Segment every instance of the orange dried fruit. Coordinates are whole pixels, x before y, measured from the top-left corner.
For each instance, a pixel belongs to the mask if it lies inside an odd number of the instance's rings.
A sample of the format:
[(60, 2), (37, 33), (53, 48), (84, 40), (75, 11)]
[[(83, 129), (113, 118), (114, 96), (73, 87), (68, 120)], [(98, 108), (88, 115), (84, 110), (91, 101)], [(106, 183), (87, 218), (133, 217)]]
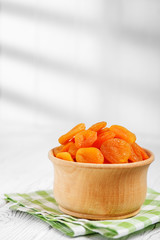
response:
[(135, 162), (139, 161), (139, 159), (137, 155), (135, 153), (131, 145), (131, 153), (128, 160), (130, 161), (128, 162)]
[(69, 141), (72, 142), (74, 143), (75, 142), (75, 138), (74, 137)]
[(89, 130), (84, 130), (86, 131), (83, 131), (79, 133), (78, 132), (75, 136), (75, 145), (78, 149), (79, 148), (91, 147), (93, 143), (97, 140), (97, 132)]
[(77, 153), (76, 154), (76, 160), (77, 162), (86, 163), (95, 163), (102, 164), (104, 162), (104, 158), (100, 150), (96, 148), (92, 147), (88, 147), (90, 148), (82, 148), (78, 149)]
[(131, 153), (129, 157), (130, 162), (135, 162), (143, 160), (142, 159), (142, 158), (143, 157), (139, 158), (139, 155), (137, 155), (132, 146), (131, 144)]
[(113, 132), (109, 130), (97, 136), (97, 140), (94, 142), (92, 146), (98, 148), (100, 148), (103, 142), (105, 142), (107, 140), (115, 137), (115, 133), (113, 133)]
[(111, 164), (111, 162), (107, 161), (104, 157), (104, 164)]
[(140, 147), (141, 148), (140, 152), (141, 150), (142, 159), (145, 160), (149, 158), (149, 156), (144, 149)]
[(145, 150), (136, 143), (135, 144), (136, 149), (140, 151), (142, 159), (145, 160), (149, 158), (149, 157)]
[[(79, 161), (82, 161), (82, 156), (84, 162), (96, 161), (92, 153), (97, 150), (84, 150), (81, 152), (86, 154), (86, 159), (83, 153), (80, 157), (80, 153), (79, 149), (95, 149), (100, 150), (104, 158), (103, 163), (118, 163), (135, 162), (145, 160), (149, 157), (145, 150), (136, 143), (136, 136), (126, 128), (122, 126), (117, 125), (113, 125), (109, 128), (105, 126), (108, 124), (104, 121), (93, 124), (87, 131), (84, 122), (77, 125), (68, 132), (59, 138), (59, 143), (62, 145), (57, 147), (52, 150), (54, 155), (66, 160), (72, 161), (76, 160), (76, 156), (78, 156)], [(89, 159), (92, 157), (94, 160)], [(91, 156), (88, 156), (90, 152)]]
[(136, 136), (126, 128), (118, 125), (112, 125), (110, 128), (110, 130), (116, 134), (115, 137), (118, 138), (122, 139), (131, 144), (135, 142), (136, 140)]
[(69, 147), (68, 151), (71, 155), (74, 160), (76, 157), (76, 153), (78, 149), (75, 145), (76, 144), (72, 142), (72, 143)]
[(58, 152), (66, 152), (70, 153), (73, 159), (75, 159), (76, 153), (78, 149), (75, 145), (76, 144), (72, 141), (71, 141), (67, 143), (66, 144), (61, 146), (61, 151)]
[(70, 161), (74, 161), (70, 154), (71, 153), (65, 152), (61, 152), (57, 154), (56, 157), (64, 160)]
[(53, 153), (55, 157), (60, 151), (61, 153), (61, 151), (63, 147), (63, 145), (56, 147), (53, 149)]
[(77, 125), (68, 132), (60, 137), (58, 140), (60, 144), (64, 145), (65, 144), (70, 140), (78, 133), (85, 130), (85, 128), (86, 128), (84, 123), (81, 123)]
[(96, 132), (105, 127), (106, 127), (107, 123), (104, 121), (100, 122), (99, 122), (91, 126), (88, 130), (95, 131)]
[(129, 157), (129, 160), (132, 162), (142, 161), (141, 151), (140, 150), (136, 143), (132, 143), (134, 144), (131, 144), (131, 153)]
[(125, 141), (123, 139), (113, 138), (106, 141), (102, 144), (100, 149), (105, 159), (111, 163), (127, 163), (128, 161), (128, 159), (131, 153), (131, 149), (130, 144), (129, 144)]
[(110, 130), (108, 129), (110, 128), (106, 127), (102, 129), (100, 129), (97, 133), (97, 135), (99, 135), (108, 131)]
[(61, 152), (68, 152), (69, 148), (72, 144), (74, 142), (69, 142), (64, 145), (63, 146), (61, 150)]

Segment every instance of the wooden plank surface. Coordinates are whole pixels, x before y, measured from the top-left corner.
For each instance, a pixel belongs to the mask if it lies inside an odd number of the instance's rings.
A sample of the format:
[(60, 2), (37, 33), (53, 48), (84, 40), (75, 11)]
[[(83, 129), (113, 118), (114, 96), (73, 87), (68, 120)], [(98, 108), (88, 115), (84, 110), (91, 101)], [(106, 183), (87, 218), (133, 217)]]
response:
[[(0, 235), (0, 239), (7, 240), (22, 240), (20, 239), (29, 240), (39, 240), (46, 239), (44, 240), (57, 239), (66, 240), (70, 238), (61, 233), (42, 221), (28, 214), (9, 210), (10, 203), (6, 203), (3, 199), (3, 194), (11, 192), (28, 192), (43, 189), (51, 189), (53, 181), (53, 170), (52, 165), (48, 159), (48, 150), (57, 144), (55, 140), (58, 136), (53, 132), (46, 130), (40, 132), (34, 131), (34, 128), (19, 132), (13, 131), (8, 131), (1, 129), (0, 150), (1, 154), (0, 159)], [(153, 151), (156, 157), (156, 159), (150, 167), (148, 177), (148, 186), (153, 188), (158, 191), (160, 191), (160, 143), (159, 136), (144, 136), (139, 139), (139, 143), (145, 147)], [(138, 235), (134, 235), (125, 239), (152, 240), (160, 239), (160, 227), (155, 227), (151, 230), (145, 231)], [(107, 239), (99, 235), (91, 235), (89, 236), (83, 236), (77, 238), (80, 240), (95, 239)]]

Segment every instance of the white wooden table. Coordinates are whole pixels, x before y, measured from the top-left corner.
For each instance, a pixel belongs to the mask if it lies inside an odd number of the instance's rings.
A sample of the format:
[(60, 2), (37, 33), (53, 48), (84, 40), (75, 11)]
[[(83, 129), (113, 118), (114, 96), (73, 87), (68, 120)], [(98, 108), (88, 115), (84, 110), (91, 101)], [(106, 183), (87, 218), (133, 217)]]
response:
[[(53, 168), (47, 156), (48, 150), (57, 145), (55, 140), (59, 137), (54, 132), (52, 133), (48, 130), (40, 131), (32, 129), (26, 129), (19, 132), (15, 130), (0, 129), (1, 136), (0, 141), (0, 219), (0, 239), (5, 240), (22, 240), (20, 239), (29, 240), (44, 240), (56, 239), (67, 240), (71, 239), (58, 231), (52, 228), (47, 224), (40, 220), (28, 214), (21, 212), (8, 210), (10, 204), (5, 202), (3, 199), (3, 194), (13, 192), (28, 192), (36, 190), (52, 188), (53, 178)], [(153, 151), (156, 157), (156, 159), (149, 169), (148, 180), (148, 186), (153, 188), (158, 191), (160, 191), (160, 136), (149, 136), (141, 135), (141, 139), (138, 138), (138, 143)], [(160, 239), (160, 228), (154, 228), (153, 230), (145, 231), (138, 235), (131, 236), (126, 239), (151, 240), (155, 240)], [(99, 235), (91, 235), (87, 236), (78, 237), (77, 240), (98, 239), (107, 239)]]

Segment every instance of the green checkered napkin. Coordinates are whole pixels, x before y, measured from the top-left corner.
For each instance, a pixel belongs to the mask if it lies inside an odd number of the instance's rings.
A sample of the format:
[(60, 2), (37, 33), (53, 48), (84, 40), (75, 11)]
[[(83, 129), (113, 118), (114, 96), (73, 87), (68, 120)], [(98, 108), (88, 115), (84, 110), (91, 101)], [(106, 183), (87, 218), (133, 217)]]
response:
[(53, 196), (52, 190), (46, 191), (38, 191), (26, 194), (12, 193), (14, 194), (5, 194), (5, 200), (12, 202), (10, 209), (15, 210), (26, 212), (35, 216), (41, 219), (49, 224), (53, 227), (59, 230), (65, 234), (72, 237), (94, 233), (98, 233), (104, 236), (111, 238), (119, 238), (130, 234), (137, 231), (145, 228), (150, 225), (160, 222), (160, 193), (156, 192), (152, 189), (148, 189), (147, 196), (139, 214), (131, 218), (120, 220), (112, 220), (94, 221), (82, 219), (75, 218), (68, 215), (63, 214), (59, 209), (57, 204)]

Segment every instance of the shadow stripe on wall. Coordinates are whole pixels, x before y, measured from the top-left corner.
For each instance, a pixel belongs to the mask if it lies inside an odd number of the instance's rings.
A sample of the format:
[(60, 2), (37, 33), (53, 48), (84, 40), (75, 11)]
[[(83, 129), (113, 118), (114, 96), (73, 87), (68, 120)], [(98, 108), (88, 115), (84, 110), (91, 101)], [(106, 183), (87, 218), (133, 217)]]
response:
[[(128, 19), (128, 22), (126, 18), (128, 12), (125, 12), (125, 5), (122, 1), (120, 4), (117, 0), (113, 6), (106, 3), (107, 1), (101, 3), (102, 12), (100, 13), (98, 18), (94, 19), (85, 19), (82, 17), (78, 17), (74, 15), (47, 10), (40, 8), (38, 5), (35, 7), (23, 4), (10, 2), (0, 1), (0, 7), (1, 11), (23, 17), (35, 19), (41, 21), (59, 24), (64, 26), (69, 27), (76, 29), (80, 31), (85, 31), (95, 33), (97, 37), (100, 33), (100, 37), (104, 37), (104, 35), (108, 36), (108, 32), (109, 33), (117, 38), (126, 39), (135, 43), (142, 44), (147, 46), (151, 46), (154, 48), (160, 47), (160, 29), (158, 24), (156, 28), (146, 25), (141, 22), (146, 19), (140, 19), (141, 24), (138, 26), (134, 20)], [(113, 19), (105, 14), (104, 10), (107, 10), (109, 5), (111, 7), (111, 11), (114, 12), (117, 6), (119, 3), (119, 18), (116, 12)], [(157, 22), (160, 20), (157, 16)], [(152, 15), (147, 17), (151, 18)], [(157, 3), (157, 9), (159, 6)]]
[[(116, 77), (110, 76), (105, 75), (105, 71), (104, 73), (100, 71), (96, 73), (87, 69), (83, 69), (73, 64), (70, 64), (66, 62), (59, 62), (55, 60), (48, 59), (42, 56), (27, 52), (21, 49), (19, 49), (5, 45), (0, 45), (0, 54), (9, 57), (23, 61), (38, 68), (43, 68), (47, 70), (60, 72), (64, 74), (70, 75), (75, 77), (76, 82), (78, 78), (82, 81), (86, 81), (96, 85), (97, 91), (103, 92), (106, 94), (105, 82), (108, 82), (107, 87), (107, 91), (116, 91), (116, 90), (122, 94), (126, 94), (126, 90), (130, 96), (136, 94), (137, 98), (144, 99), (148, 101), (152, 101), (158, 104), (160, 100), (160, 96), (159, 92), (160, 86), (160, 82), (158, 83), (156, 89), (154, 86), (149, 88), (147, 85), (139, 85), (139, 81), (135, 81), (131, 78), (123, 79), (120, 77), (117, 79)], [(150, 94), (153, 98), (147, 98)], [(147, 82), (151, 79), (146, 79)], [(143, 95), (141, 94), (143, 91)]]
[(84, 77), (85, 79), (83, 80), (87, 80), (86, 79), (91, 81), (99, 79), (103, 79), (105, 77), (102, 75), (100, 75), (92, 71), (92, 72), (87, 69), (84, 69), (77, 66), (72, 63), (73, 64), (69, 64), (69, 63), (65, 61), (66, 62), (61, 61), (61, 62), (56, 60), (47, 58), (40, 55), (29, 52), (22, 49), (20, 49), (6, 45), (2, 44), (4, 45), (0, 45), (0, 53), (6, 56), (10, 57), (26, 62), (26, 63), (31, 64), (37, 67), (42, 67), (45, 69), (54, 71), (58, 71), (62, 73), (72, 75), (76, 77), (82, 77), (82, 81)]
[(37, 6), (35, 7), (23, 4), (10, 2), (0, 1), (1, 9), (2, 11), (18, 15), (24, 17), (30, 18), (37, 19), (41, 21), (48, 21), (48, 22), (61, 24), (65, 26), (69, 26), (73, 28), (78, 28), (79, 30), (96, 31), (96, 32), (100, 30), (101, 25), (97, 21), (81, 18), (83, 17), (78, 17), (75, 15), (67, 14), (58, 12), (58, 13), (52, 10), (46, 10), (41, 8)]
[(44, 101), (40, 101), (33, 98), (28, 97), (19, 93), (15, 92), (3, 87), (3, 88), (1, 91), (1, 98), (3, 98), (3, 100), (11, 102), (11, 103), (21, 107), (25, 108), (26, 110), (33, 111), (38, 114), (38, 113), (42, 113), (43, 115), (53, 118), (59, 118), (67, 120), (71, 120), (71, 117), (73, 121), (77, 121), (81, 118), (80, 117), (74, 110), (74, 113), (66, 109), (61, 107), (62, 108), (57, 107), (55, 102), (53, 102), (50, 104), (44, 103)]

